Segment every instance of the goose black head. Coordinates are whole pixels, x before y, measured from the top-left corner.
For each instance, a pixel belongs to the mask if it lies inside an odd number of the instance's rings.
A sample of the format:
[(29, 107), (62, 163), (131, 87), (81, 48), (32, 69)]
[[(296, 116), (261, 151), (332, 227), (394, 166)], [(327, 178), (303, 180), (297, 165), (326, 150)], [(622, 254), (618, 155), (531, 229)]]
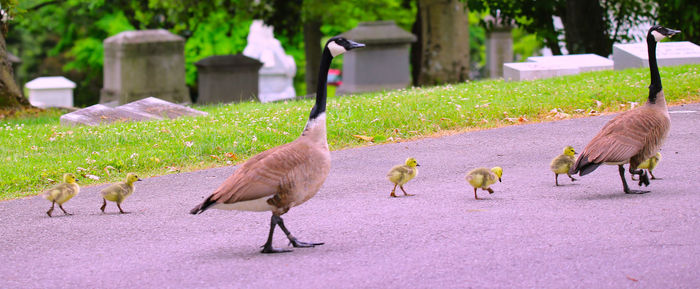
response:
[(347, 51), (357, 48), (365, 47), (365, 44), (355, 42), (351, 40), (346, 39), (340, 36), (337, 36), (332, 38), (327, 42), (326, 46), (329, 50), (332, 56), (335, 57), (344, 53)]
[(662, 39), (666, 37), (670, 37), (681, 32), (680, 30), (676, 30), (663, 27), (659, 25), (653, 25), (649, 30), (647, 38), (649, 39), (652, 38), (657, 42), (661, 41)]

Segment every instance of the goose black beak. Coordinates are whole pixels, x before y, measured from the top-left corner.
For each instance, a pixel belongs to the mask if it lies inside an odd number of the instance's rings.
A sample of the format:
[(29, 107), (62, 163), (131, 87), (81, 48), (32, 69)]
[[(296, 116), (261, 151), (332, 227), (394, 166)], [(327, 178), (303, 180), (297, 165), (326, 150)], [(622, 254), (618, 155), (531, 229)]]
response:
[(142, 179), (138, 178), (137, 181), (142, 181)]
[(351, 50), (352, 49), (365, 47), (365, 44), (352, 41), (353, 40), (347, 40), (349, 44), (348, 47), (346, 47), (347, 50)]
[(501, 178), (499, 178), (499, 182), (502, 182)]
[(416, 164), (416, 166), (421, 166), (418, 164)]
[(659, 32), (663, 34), (665, 36), (670, 38), (671, 37), (676, 34), (678, 34), (682, 31), (678, 30), (677, 30), (666, 28), (665, 29), (661, 29)]

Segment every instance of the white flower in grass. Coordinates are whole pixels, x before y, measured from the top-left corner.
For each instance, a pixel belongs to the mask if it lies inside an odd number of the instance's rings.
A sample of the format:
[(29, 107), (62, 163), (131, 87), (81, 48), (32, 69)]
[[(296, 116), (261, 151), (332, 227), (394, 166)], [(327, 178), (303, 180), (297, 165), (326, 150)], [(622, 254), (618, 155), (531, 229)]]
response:
[(192, 141), (185, 141), (184, 143), (186, 147), (190, 147), (195, 143)]

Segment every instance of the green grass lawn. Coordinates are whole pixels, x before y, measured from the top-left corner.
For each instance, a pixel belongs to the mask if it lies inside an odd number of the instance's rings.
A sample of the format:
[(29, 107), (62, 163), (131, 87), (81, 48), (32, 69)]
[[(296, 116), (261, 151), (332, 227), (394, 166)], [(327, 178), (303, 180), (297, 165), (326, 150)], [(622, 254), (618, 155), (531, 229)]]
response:
[[(82, 186), (121, 180), (128, 172), (135, 172), (144, 177), (236, 164), (259, 152), (293, 140), (300, 134), (314, 100), (300, 100), (273, 104), (247, 103), (195, 107), (210, 114), (204, 117), (145, 122), (121, 123), (97, 127), (65, 127), (59, 125), (60, 112), (50, 111), (37, 115), (9, 117), (0, 121), (0, 157), (3, 163), (0, 167), (0, 200), (38, 194), (66, 172), (78, 173)], [(416, 88), (330, 98), (328, 102), (328, 141), (332, 150), (377, 143), (404, 140), (477, 129), (574, 117), (629, 109), (632, 105), (643, 104), (648, 94), (648, 68), (631, 70), (595, 72), (535, 81), (509, 82), (490, 80), (425, 88)], [(667, 100), (674, 104), (700, 101), (700, 64), (660, 68)]]

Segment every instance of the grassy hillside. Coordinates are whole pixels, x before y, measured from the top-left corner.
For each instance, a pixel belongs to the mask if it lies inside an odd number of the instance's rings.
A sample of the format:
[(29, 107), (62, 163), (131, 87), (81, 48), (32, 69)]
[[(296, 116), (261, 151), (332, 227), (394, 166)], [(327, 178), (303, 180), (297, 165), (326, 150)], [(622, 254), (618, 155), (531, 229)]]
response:
[[(55, 111), (7, 117), (0, 122), (0, 154), (3, 164), (0, 168), (0, 200), (38, 194), (67, 171), (79, 174), (82, 186), (121, 180), (127, 172), (136, 172), (143, 177), (236, 164), (259, 152), (295, 139), (302, 130), (313, 102), (309, 99), (271, 104), (249, 103), (195, 107), (210, 114), (204, 117), (133, 123), (120, 123), (97, 127), (63, 127), (58, 124), (60, 113)], [(416, 88), (331, 98), (328, 102), (328, 141), (332, 150), (377, 143), (404, 140), (468, 130), (592, 115), (629, 109), (644, 102), (648, 92), (648, 69), (632, 69), (623, 71), (604, 71), (535, 81), (509, 82), (490, 80), (425, 88)], [(700, 101), (700, 64), (660, 68), (667, 100), (674, 104)]]

